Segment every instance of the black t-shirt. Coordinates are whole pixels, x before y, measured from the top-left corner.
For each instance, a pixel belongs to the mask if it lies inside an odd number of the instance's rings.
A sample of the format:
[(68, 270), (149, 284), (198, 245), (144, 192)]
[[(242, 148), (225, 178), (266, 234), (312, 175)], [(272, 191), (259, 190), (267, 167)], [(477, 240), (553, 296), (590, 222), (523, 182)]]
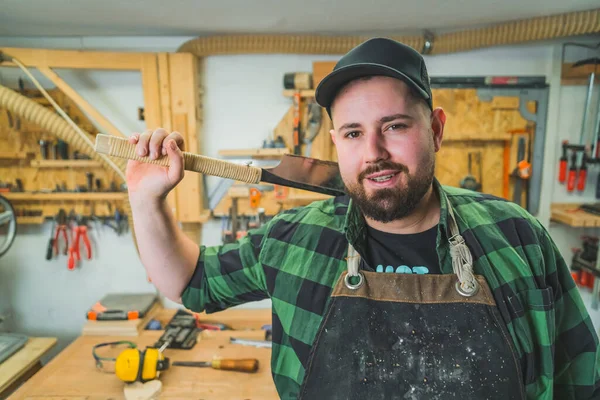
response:
[(367, 238), (366, 261), (369, 265), (378, 272), (412, 273), (423, 274), (441, 274), (436, 248), (436, 239), (438, 226), (437, 225), (426, 231), (414, 234), (396, 234), (379, 231), (367, 225), (368, 233)]

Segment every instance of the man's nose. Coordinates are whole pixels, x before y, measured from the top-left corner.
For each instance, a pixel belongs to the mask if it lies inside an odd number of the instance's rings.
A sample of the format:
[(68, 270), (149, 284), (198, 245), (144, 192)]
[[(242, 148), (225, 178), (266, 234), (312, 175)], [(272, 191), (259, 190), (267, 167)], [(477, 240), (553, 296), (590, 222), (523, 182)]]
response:
[(366, 163), (376, 163), (382, 160), (385, 160), (389, 158), (389, 154), (386, 148), (386, 144), (383, 135), (376, 133), (369, 133), (366, 138), (365, 159)]

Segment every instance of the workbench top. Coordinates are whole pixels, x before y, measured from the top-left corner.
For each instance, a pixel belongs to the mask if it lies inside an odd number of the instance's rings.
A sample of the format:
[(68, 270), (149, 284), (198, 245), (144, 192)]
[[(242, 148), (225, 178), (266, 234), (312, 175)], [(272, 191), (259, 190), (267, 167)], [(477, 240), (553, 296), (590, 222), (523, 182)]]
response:
[[(263, 340), (265, 332), (259, 328), (271, 322), (271, 309), (232, 309), (206, 316), (201, 313), (201, 322), (221, 322), (235, 329), (226, 331), (202, 331), (198, 337), (198, 343), (190, 350), (165, 349), (164, 354), (171, 361), (207, 361), (216, 358), (255, 358), (259, 360), (259, 371), (253, 374), (215, 370), (208, 368), (199, 368), (172, 366), (160, 375), (162, 386), (161, 398), (228, 399), (255, 399), (266, 400), (279, 398), (272, 379), (270, 365), (271, 349), (229, 344), (229, 337)], [(16, 392), (10, 399), (15, 400), (41, 396), (45, 398), (100, 399), (124, 399), (124, 388), (126, 384), (121, 381), (112, 373), (105, 373), (97, 369), (92, 354), (92, 347), (99, 343), (126, 340), (135, 342), (141, 350), (154, 343), (162, 336), (163, 331), (143, 330), (138, 337), (98, 336), (80, 336), (46, 365)], [(156, 317), (164, 325), (177, 310), (164, 308)], [(104, 356), (116, 356), (121, 349), (115, 349), (113, 354), (108, 346), (97, 350)], [(105, 367), (114, 372), (114, 362), (105, 362)]]
[(27, 379), (38, 371), (42, 367), (40, 360), (57, 342), (57, 338), (30, 337), (24, 346), (0, 364), (0, 400), (7, 393), (14, 389), (14, 385), (18, 385), (22, 381)]

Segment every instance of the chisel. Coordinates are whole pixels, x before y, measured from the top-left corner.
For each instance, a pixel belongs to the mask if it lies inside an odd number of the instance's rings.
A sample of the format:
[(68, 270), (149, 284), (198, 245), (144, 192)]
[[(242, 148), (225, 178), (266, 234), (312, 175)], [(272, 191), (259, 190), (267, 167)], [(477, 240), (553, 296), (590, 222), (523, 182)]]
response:
[(174, 366), (197, 367), (205, 367), (222, 370), (234, 371), (252, 373), (256, 372), (258, 370), (259, 362), (257, 359), (218, 359), (211, 361), (176, 361), (171, 364)]

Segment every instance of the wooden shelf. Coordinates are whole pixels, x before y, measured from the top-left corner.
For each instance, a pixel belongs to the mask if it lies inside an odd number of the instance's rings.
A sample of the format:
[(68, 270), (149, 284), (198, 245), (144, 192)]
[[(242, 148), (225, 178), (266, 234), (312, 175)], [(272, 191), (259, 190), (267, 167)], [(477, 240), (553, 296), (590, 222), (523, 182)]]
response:
[(18, 225), (23, 225), (27, 224), (38, 225), (43, 223), (46, 217), (42, 216), (18, 216), (16, 220)]
[(99, 161), (91, 160), (31, 160), (31, 167), (42, 168), (75, 168), (73, 167), (82, 168), (99, 168), (103, 166)]
[(220, 150), (218, 154), (224, 157), (241, 157), (246, 158), (248, 157), (258, 159), (279, 158), (285, 154), (289, 154), (290, 150), (287, 148), (259, 148), (255, 149), (234, 149)]
[[(316, 90), (313, 89), (309, 90), (300, 90), (300, 96), (304, 98), (308, 98), (316, 96), (315, 95), (315, 91)], [(283, 95), (287, 97), (293, 97), (296, 91), (296, 90), (291, 89), (287, 89), (283, 91)]]
[(551, 205), (551, 221), (562, 223), (569, 226), (576, 227), (600, 227), (600, 216), (578, 209), (581, 204), (575, 203), (556, 203)]
[[(561, 85), (588, 85), (589, 81), (589, 76), (594, 70), (595, 65), (584, 65), (577, 67), (573, 68), (573, 63), (563, 63), (561, 70)], [(600, 83), (600, 63), (596, 69), (595, 85), (596, 84)]]
[(27, 152), (9, 151), (0, 151), (0, 159), (26, 159), (27, 157)]
[(20, 201), (77, 201), (88, 200), (95, 201), (126, 200), (127, 196), (127, 193), (117, 192), (61, 192), (43, 193), (21, 192), (6, 192), (1, 194), (9, 200)]

